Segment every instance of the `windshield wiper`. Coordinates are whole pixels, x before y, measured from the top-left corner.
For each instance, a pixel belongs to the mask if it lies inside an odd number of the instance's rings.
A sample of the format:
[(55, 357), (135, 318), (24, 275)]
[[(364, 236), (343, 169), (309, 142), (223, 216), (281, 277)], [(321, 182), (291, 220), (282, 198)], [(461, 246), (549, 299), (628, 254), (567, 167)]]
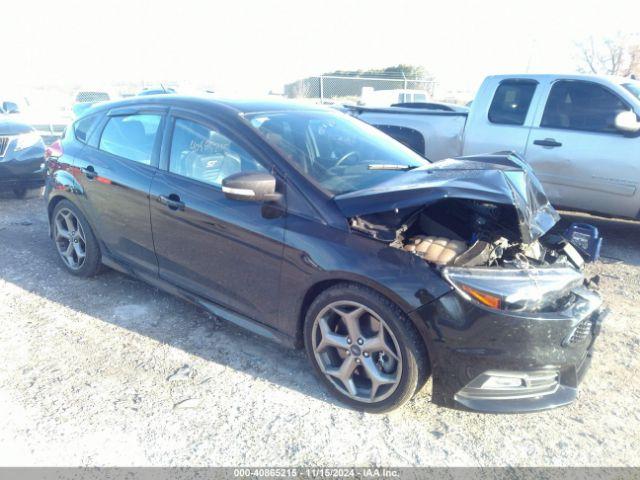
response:
[(368, 170), (385, 170), (406, 171), (411, 170), (419, 167), (414, 165), (388, 164), (368, 164)]

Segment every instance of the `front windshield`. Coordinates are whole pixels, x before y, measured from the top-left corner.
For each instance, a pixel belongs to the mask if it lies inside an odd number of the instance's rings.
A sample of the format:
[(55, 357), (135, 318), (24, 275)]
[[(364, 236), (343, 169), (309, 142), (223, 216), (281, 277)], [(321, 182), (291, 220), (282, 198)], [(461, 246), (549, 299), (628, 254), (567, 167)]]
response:
[(429, 164), (427, 160), (377, 129), (345, 114), (329, 111), (280, 111), (244, 115), (250, 124), (261, 133), (268, 142), (281, 151), (290, 162), (325, 189), (335, 195), (371, 187), (388, 180), (395, 175), (403, 175), (407, 170)]
[(625, 88), (633, 94), (636, 98), (640, 100), (640, 82), (633, 82), (631, 83), (623, 84), (624, 89)]

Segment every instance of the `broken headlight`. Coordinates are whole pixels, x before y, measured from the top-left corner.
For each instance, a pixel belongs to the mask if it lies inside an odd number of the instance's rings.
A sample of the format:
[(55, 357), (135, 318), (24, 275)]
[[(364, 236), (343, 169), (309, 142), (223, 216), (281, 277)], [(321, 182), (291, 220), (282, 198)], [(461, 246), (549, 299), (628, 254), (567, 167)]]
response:
[(580, 271), (567, 267), (532, 268), (528, 269), (502, 268), (472, 268), (446, 267), (443, 271), (444, 278), (464, 297), (468, 300), (486, 307), (494, 309), (528, 312), (536, 312), (556, 304), (561, 299), (571, 295), (571, 291), (583, 283), (583, 276)]

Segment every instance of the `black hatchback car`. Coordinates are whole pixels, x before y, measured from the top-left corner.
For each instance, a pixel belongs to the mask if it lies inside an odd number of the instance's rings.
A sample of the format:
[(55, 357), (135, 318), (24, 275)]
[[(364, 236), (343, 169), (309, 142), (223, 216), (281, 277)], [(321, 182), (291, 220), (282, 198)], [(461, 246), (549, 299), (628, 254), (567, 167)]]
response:
[(68, 130), (65, 137), (50, 149), (45, 193), (52, 238), (63, 266), (79, 277), (97, 274), (103, 263), (197, 304), (231, 322), (289, 346), (305, 348), (312, 367), (331, 391), (348, 405), (370, 412), (388, 411), (406, 402), (432, 376), (435, 403), (488, 412), (533, 411), (567, 404), (576, 398), (578, 383), (586, 369), (604, 312), (600, 297), (583, 278), (581, 255), (552, 229), (559, 219), (530, 170), (518, 157), (508, 154), (445, 160), (433, 164), (371, 126), (334, 110), (282, 101), (237, 101), (164, 95), (140, 97), (92, 108)]

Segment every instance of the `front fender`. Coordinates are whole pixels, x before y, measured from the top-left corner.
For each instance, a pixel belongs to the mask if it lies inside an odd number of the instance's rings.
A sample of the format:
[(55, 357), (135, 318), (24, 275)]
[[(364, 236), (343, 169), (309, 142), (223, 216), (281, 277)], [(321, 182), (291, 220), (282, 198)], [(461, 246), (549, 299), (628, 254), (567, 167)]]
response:
[(337, 230), (300, 217), (289, 216), (287, 222), (284, 257), (280, 289), (282, 293), (278, 328), (293, 336), (297, 335), (296, 326), (290, 319), (302, 317), (308, 304), (323, 287), (341, 281), (348, 281), (365, 285), (388, 298), (407, 314), (451, 291), (451, 286), (428, 264), (415, 255), (348, 231)]

